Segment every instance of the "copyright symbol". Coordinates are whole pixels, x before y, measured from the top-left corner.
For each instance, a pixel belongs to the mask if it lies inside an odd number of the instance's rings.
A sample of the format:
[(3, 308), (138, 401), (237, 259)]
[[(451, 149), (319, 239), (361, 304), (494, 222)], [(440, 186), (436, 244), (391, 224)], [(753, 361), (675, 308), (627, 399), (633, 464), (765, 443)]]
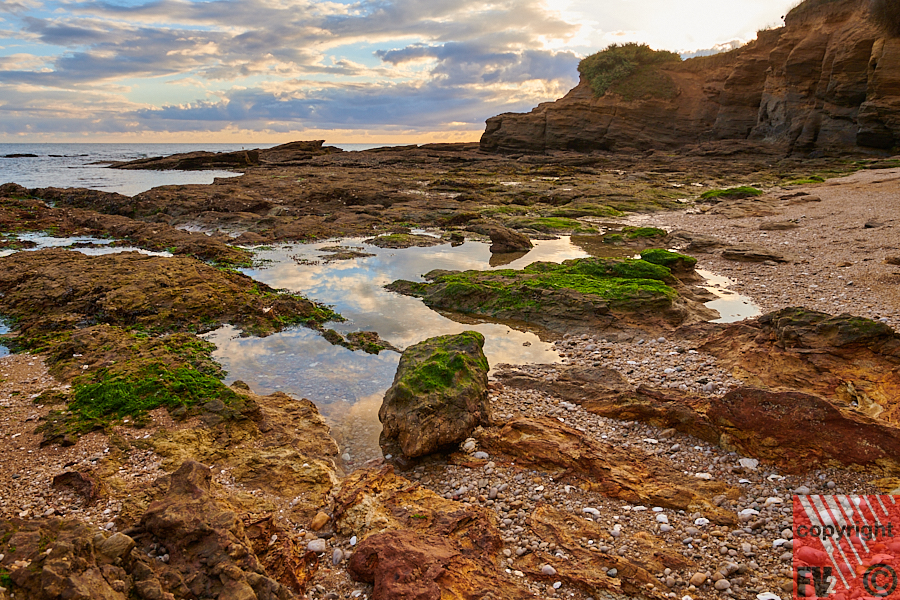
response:
[[(898, 583), (897, 575), (893, 568), (884, 564), (876, 564), (868, 568), (863, 577), (863, 584), (867, 592), (873, 596), (881, 598), (889, 596), (896, 590)], [(883, 583), (878, 583), (880, 578)]]

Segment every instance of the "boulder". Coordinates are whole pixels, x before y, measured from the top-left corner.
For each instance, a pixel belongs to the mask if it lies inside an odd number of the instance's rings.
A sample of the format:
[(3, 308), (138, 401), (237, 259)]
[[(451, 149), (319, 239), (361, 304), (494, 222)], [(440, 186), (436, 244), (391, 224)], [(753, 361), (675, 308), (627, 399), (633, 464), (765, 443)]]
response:
[(381, 445), (387, 455), (399, 452), (410, 458), (423, 456), (467, 439), (478, 425), (486, 424), (490, 421), (487, 390), (488, 362), (482, 350), (484, 338), (479, 332), (467, 331), (460, 334), (435, 337), (409, 347), (402, 355), (392, 386), (385, 394), (378, 416), (384, 427), (381, 436)]
[(495, 254), (504, 254), (522, 252), (527, 252), (533, 248), (533, 244), (528, 236), (508, 228), (500, 226), (490, 226), (486, 228), (478, 228), (478, 232), (482, 233), (489, 236), (492, 244), (489, 250)]
[(784, 472), (801, 473), (813, 467), (838, 466), (852, 466), (868, 468), (870, 472), (900, 473), (900, 429), (852, 410), (842, 409), (821, 397), (795, 392), (779, 392), (750, 388), (740, 388), (712, 401), (706, 416), (721, 431), (721, 446), (779, 465)]

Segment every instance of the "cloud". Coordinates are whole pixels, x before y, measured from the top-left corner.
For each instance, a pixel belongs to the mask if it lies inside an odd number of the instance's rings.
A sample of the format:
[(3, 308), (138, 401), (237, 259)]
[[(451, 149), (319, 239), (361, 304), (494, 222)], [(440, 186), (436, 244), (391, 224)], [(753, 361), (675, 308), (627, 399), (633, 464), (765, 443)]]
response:
[[(268, 128), (354, 128), (379, 127), (430, 131), (462, 122), (476, 129), (488, 117), (505, 110), (527, 110), (536, 103), (557, 98), (576, 83), (579, 56), (595, 49), (584, 40), (606, 40), (614, 29), (639, 31), (639, 7), (667, 10), (661, 0), (640, 0), (623, 8), (607, 1), (567, 0), (361, 0), (349, 3), (311, 0), (78, 0), (0, 0), (0, 131), (22, 133), (62, 126), (61, 131), (117, 131), (138, 128), (173, 131)], [(175, 98), (195, 100), (184, 104), (162, 100), (177, 87)], [(56, 108), (50, 118), (43, 108), (48, 100)], [(734, 0), (747, 12), (750, 0)]]

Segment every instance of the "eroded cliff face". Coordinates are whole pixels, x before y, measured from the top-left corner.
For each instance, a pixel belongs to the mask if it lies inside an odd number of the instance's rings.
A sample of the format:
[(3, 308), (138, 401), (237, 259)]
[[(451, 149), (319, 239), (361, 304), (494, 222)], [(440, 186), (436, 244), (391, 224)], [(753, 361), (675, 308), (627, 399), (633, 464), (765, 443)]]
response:
[(827, 152), (868, 149), (889, 149), (900, 143), (900, 38), (892, 38), (869, 20), (869, 0), (808, 0), (787, 14), (784, 28), (760, 32), (756, 41), (729, 53), (693, 59), (660, 67), (679, 90), (674, 99), (650, 99), (627, 101), (612, 92), (598, 98), (584, 79), (560, 101), (541, 104), (528, 114), (506, 113), (489, 119), (480, 146), (487, 151), (520, 152), (669, 149), (708, 144), (720, 140), (740, 140), (764, 144), (793, 153)]

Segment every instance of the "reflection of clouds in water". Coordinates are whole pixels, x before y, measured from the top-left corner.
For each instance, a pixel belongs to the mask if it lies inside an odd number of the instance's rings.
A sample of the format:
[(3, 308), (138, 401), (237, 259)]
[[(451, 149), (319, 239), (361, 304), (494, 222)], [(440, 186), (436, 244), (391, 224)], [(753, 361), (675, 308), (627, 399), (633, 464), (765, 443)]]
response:
[[(474, 330), (486, 336), (485, 352), (492, 367), (500, 363), (557, 363), (559, 355), (533, 333), (518, 331), (497, 323), (460, 324), (428, 308), (421, 300), (389, 292), (382, 286), (397, 279), (421, 281), (421, 275), (435, 269), (459, 270), (490, 269), (489, 244), (471, 241), (454, 248), (448, 244), (428, 248), (384, 249), (364, 244), (358, 239), (293, 245), (257, 252), (263, 266), (244, 273), (275, 287), (293, 290), (319, 302), (334, 306), (348, 321), (329, 325), (343, 333), (361, 330), (376, 330), (382, 338), (402, 349), (430, 337)], [(400, 356), (393, 352), (370, 355), (331, 345), (315, 331), (300, 327), (262, 338), (240, 338), (234, 327), (226, 327), (206, 336), (219, 347), (213, 355), (229, 373), (228, 381), (243, 380), (257, 393), (280, 391), (313, 400), (332, 423), (337, 432), (356, 455), (368, 456), (376, 451), (380, 425), (376, 416), (384, 393), (391, 384)], [(539, 260), (560, 261), (587, 255), (565, 238), (537, 242), (533, 251), (502, 268), (520, 268)], [(337, 244), (360, 246), (377, 256), (315, 264), (298, 264), (295, 259), (321, 260), (320, 248)]]
[(263, 338), (250, 337), (244, 338), (236, 337), (234, 327), (225, 327), (204, 336), (218, 346), (213, 356), (228, 372), (227, 381), (242, 380), (249, 384), (255, 392), (264, 394), (281, 391), (300, 397), (306, 397), (323, 404), (343, 399), (354, 401), (359, 397), (385, 390), (391, 383), (400, 356), (393, 352), (384, 352), (378, 356), (352, 351), (329, 343), (317, 333), (305, 328), (292, 329)]

